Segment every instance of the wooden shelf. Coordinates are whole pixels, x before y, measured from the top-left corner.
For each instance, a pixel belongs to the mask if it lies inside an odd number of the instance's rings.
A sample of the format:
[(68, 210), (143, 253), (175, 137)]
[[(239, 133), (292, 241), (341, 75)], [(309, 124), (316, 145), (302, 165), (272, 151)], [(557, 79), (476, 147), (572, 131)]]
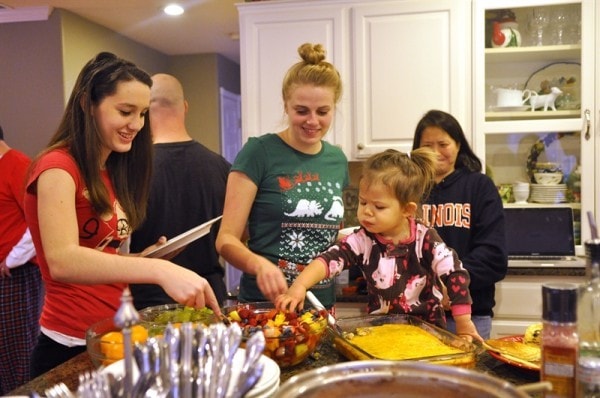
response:
[(568, 45), (536, 46), (532, 47), (487, 48), (485, 50), (486, 63), (524, 62), (529, 61), (545, 61), (549, 62), (556, 61), (566, 61), (576, 59), (581, 59), (581, 44), (570, 44)]
[(512, 120), (516, 119), (520, 120), (537, 119), (551, 119), (574, 118), (581, 118), (581, 110), (564, 110), (550, 111), (537, 110), (535, 111), (520, 111), (498, 112), (486, 112), (485, 117), (486, 121), (493, 120)]

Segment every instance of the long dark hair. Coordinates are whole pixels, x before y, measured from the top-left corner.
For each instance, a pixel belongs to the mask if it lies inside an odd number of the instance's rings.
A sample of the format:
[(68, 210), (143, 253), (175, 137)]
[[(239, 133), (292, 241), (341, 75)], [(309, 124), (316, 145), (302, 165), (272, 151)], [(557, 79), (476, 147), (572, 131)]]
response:
[(464, 168), (474, 172), (482, 172), (482, 165), (480, 159), (475, 155), (468, 142), (462, 128), (457, 120), (451, 114), (438, 110), (430, 110), (424, 115), (418, 123), (415, 130), (412, 149), (414, 150), (419, 148), (423, 131), (428, 127), (437, 127), (443, 130), (460, 146), (455, 165), (455, 169)]
[[(95, 211), (99, 214), (113, 213), (113, 205), (110, 201), (107, 189), (101, 180), (100, 165), (101, 140), (96, 123), (91, 111), (93, 107), (98, 105), (105, 97), (115, 94), (119, 83), (137, 80), (151, 88), (152, 84), (151, 76), (133, 63), (108, 52), (101, 52), (89, 61), (82, 69), (76, 81), (60, 123), (45, 152), (59, 148), (66, 148), (73, 157), (81, 172), (89, 193), (89, 199)], [(115, 194), (128, 219), (129, 226), (134, 229), (145, 219), (152, 169), (152, 142), (148, 117), (146, 113), (144, 126), (137, 134), (132, 144), (131, 150), (123, 153), (112, 151), (105, 163), (115, 190)]]

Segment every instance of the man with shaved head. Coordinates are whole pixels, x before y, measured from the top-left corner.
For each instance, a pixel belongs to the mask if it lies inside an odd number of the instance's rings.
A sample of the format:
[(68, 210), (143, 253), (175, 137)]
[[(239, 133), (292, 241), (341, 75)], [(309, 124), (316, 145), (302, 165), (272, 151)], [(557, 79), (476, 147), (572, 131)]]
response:
[[(226, 183), (230, 165), (223, 157), (207, 148), (192, 138), (188, 133), (185, 122), (188, 106), (181, 83), (173, 76), (163, 73), (154, 75), (150, 101), (149, 117), (154, 146), (154, 155), (152, 185), (146, 220), (142, 226), (132, 234), (131, 252), (139, 252), (156, 242), (163, 235), (169, 239), (194, 227), (222, 214)], [(175, 263), (194, 271), (208, 280), (220, 304), (226, 300), (226, 289), (224, 281), (224, 269), (219, 262), (219, 256), (215, 249), (215, 240), (218, 229), (216, 224), (211, 230), (210, 234), (189, 244), (184, 250), (170, 260)], [(158, 285), (141, 285), (131, 285), (135, 308), (140, 309), (151, 306), (174, 302)]]

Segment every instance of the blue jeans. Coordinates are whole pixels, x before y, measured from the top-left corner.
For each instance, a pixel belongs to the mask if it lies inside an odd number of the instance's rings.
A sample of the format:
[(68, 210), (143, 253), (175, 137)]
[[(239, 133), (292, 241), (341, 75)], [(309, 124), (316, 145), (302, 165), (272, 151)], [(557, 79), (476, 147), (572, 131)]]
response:
[[(492, 316), (476, 316), (472, 315), (471, 318), (480, 336), (485, 340), (489, 339), (491, 334), (492, 320)], [(451, 316), (447, 316), (447, 330), (452, 333), (456, 334), (456, 325), (454, 320)]]

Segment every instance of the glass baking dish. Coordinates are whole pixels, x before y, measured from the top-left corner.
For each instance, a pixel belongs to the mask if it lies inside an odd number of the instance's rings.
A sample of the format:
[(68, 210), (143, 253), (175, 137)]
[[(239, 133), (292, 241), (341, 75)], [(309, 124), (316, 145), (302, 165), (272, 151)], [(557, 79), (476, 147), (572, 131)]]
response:
[[(458, 366), (466, 368), (473, 368), (476, 362), (477, 346), (456, 335), (413, 316), (401, 314), (390, 314), (388, 315), (370, 315), (338, 319), (337, 322), (343, 332), (343, 336), (335, 335), (333, 341), (334, 346), (338, 352), (350, 360), (360, 360), (387, 359), (374, 356), (353, 344), (351, 339), (344, 337), (347, 333), (355, 333), (358, 328), (380, 326), (386, 324), (406, 324), (415, 326), (427, 332), (439, 340), (444, 344), (457, 349), (463, 352), (452, 354), (447, 354), (431, 356), (416, 357), (409, 360), (414, 361), (425, 361), (431, 363)], [(397, 340), (398, 346), (404, 343), (400, 333)]]

